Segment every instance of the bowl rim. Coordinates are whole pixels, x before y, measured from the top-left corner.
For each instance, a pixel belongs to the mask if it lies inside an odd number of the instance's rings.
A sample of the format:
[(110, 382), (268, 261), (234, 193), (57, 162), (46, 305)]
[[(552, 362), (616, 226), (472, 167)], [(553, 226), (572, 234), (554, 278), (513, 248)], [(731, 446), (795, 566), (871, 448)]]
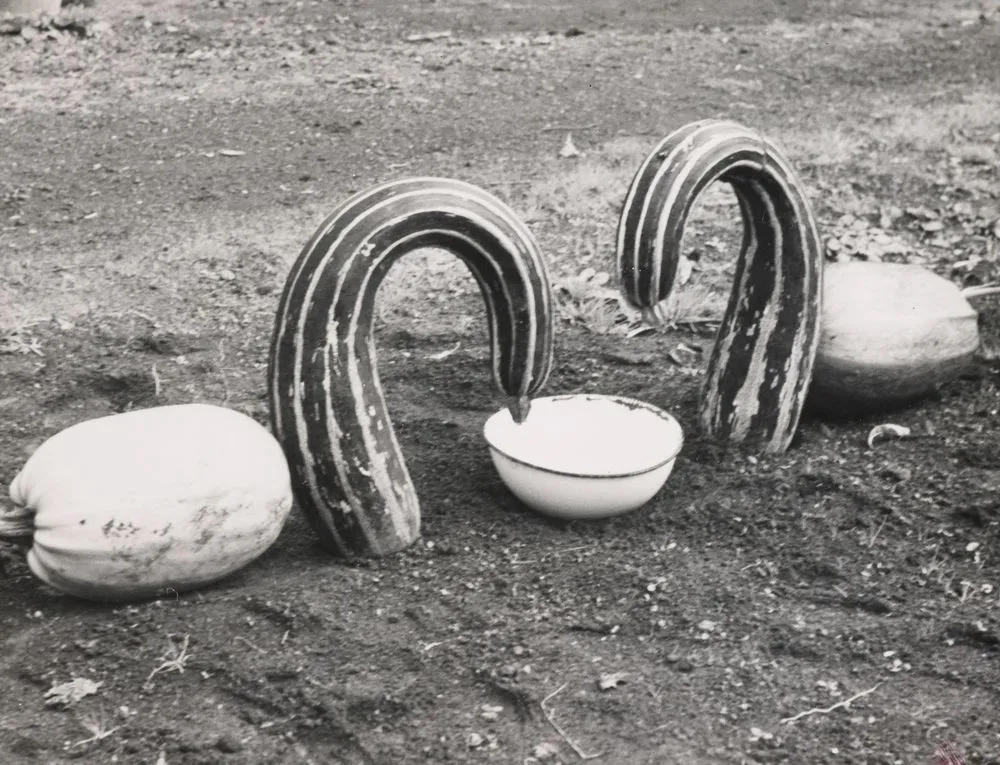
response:
[(570, 399), (595, 399), (608, 400), (634, 408), (638, 408), (648, 411), (652, 414), (675, 425), (679, 435), (677, 446), (670, 455), (653, 465), (642, 469), (624, 472), (611, 472), (598, 474), (564, 471), (535, 464), (513, 456), (497, 446), (491, 441), (487, 432), (488, 423), (509, 410), (505, 408), (498, 411), (488, 417), (482, 428), (484, 437), (489, 448), (512, 462), (540, 471), (554, 475), (593, 480), (601, 480), (630, 477), (648, 474), (657, 470), (674, 461), (680, 453), (684, 443), (684, 434), (679, 422), (673, 415), (658, 406), (642, 400), (614, 394), (584, 393), (569, 393), (535, 398), (532, 402), (547, 401), (556, 401)]

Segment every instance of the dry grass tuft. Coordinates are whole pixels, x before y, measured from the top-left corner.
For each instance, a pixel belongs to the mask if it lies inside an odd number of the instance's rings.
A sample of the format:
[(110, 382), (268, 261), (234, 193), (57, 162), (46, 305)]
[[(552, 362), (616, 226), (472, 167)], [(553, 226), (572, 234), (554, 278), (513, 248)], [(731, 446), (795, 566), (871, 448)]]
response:
[(983, 91), (967, 94), (961, 103), (942, 102), (919, 105), (910, 103), (889, 105), (873, 115), (873, 121), (867, 131), (872, 141), (889, 150), (903, 150), (931, 153), (952, 148), (978, 134), (985, 133), (993, 134), (1000, 124), (1000, 95)]
[(724, 313), (728, 297), (728, 293), (716, 285), (703, 281), (696, 281), (673, 291), (661, 307), (661, 313), (669, 328), (684, 325), (700, 325), (720, 321)]
[(627, 188), (628, 178), (623, 178), (604, 162), (599, 159), (587, 159), (575, 164), (569, 169), (538, 182), (530, 188), (520, 206), (527, 221), (541, 221), (553, 218), (565, 220), (592, 220), (598, 218), (611, 218), (623, 199)]
[(790, 159), (795, 165), (834, 166), (847, 164), (857, 159), (865, 149), (868, 140), (865, 136), (841, 127), (835, 126), (812, 130), (788, 130), (781, 133), (780, 143)]

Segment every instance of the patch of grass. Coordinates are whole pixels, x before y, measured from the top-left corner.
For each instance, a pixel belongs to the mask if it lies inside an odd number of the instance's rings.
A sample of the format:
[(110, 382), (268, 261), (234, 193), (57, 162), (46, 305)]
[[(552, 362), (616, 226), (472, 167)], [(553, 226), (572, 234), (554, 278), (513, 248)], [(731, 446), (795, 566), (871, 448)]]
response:
[(569, 169), (538, 182), (530, 188), (522, 205), (525, 220), (540, 221), (553, 217), (564, 220), (586, 220), (613, 218), (627, 190), (628, 178), (624, 178), (599, 157), (575, 162)]
[(655, 144), (655, 140), (631, 136), (612, 139), (581, 159), (567, 160), (552, 160), (551, 165), (545, 168), (544, 178), (530, 185), (517, 206), (527, 223), (560, 220), (602, 222), (612, 226), (617, 223), (617, 217), (633, 175)]
[(960, 103), (946, 101), (924, 104), (903, 103), (887, 105), (873, 114), (873, 121), (865, 128), (871, 140), (888, 150), (904, 150), (925, 153), (931, 153), (953, 148), (977, 136), (986, 138), (995, 134), (1000, 124), (1000, 95), (984, 91), (967, 93)]
[[(772, 138), (779, 142), (797, 168), (810, 166), (856, 174), (859, 166), (868, 170), (876, 167), (879, 172), (910, 175), (918, 168), (931, 168), (925, 157), (944, 153), (964, 163), (990, 165), (997, 161), (998, 126), (1000, 122), (1000, 95), (985, 90), (966, 93), (959, 102), (943, 97), (922, 103), (883, 100), (871, 105), (871, 118), (862, 122), (842, 122), (832, 114), (828, 124), (784, 129)], [(924, 157), (922, 162), (909, 162), (908, 157)]]
[(813, 130), (789, 130), (781, 132), (780, 143), (791, 161), (796, 165), (832, 166), (845, 165), (853, 161), (861, 155), (869, 140), (864, 136), (852, 130), (837, 126), (831, 126)]
[(619, 291), (609, 286), (610, 276), (606, 271), (598, 272), (589, 267), (584, 269), (578, 274), (557, 280), (554, 286), (557, 307), (562, 318), (570, 323), (579, 325), (596, 334), (610, 334), (617, 330), (623, 329), (636, 317), (628, 315), (628, 307)]
[(32, 354), (38, 356), (44, 356), (39, 340), (30, 331), (32, 326), (43, 323), (46, 319), (31, 321), (25, 321), (0, 334), (0, 354)]
[(674, 291), (661, 307), (661, 315), (669, 328), (687, 324), (706, 324), (721, 320), (728, 298), (728, 293), (717, 286), (703, 281), (696, 281)]

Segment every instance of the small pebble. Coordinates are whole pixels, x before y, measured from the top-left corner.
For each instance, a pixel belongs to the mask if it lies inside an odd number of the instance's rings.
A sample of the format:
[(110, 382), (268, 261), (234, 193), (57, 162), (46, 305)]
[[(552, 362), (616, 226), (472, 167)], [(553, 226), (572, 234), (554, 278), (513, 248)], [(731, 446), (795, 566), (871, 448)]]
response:
[(222, 734), (215, 743), (215, 748), (220, 751), (226, 753), (237, 753), (243, 751), (244, 747), (243, 743), (235, 736), (231, 734)]

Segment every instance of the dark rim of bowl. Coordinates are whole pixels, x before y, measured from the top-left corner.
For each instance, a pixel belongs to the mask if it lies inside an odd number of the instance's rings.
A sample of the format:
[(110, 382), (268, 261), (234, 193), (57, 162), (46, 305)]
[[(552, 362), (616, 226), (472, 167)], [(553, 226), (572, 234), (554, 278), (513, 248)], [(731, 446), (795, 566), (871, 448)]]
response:
[(513, 456), (493, 444), (486, 435), (484, 422), (483, 434), (489, 448), (513, 462), (547, 473), (570, 477), (597, 480), (632, 477), (652, 472), (675, 460), (684, 444), (684, 437), (678, 421), (668, 412), (652, 404), (638, 399), (610, 394), (578, 393), (580, 394), (563, 394), (545, 397), (549, 400), (555, 400), (585, 397), (609, 400), (628, 405), (633, 409), (639, 408), (648, 411), (664, 420), (668, 420), (676, 424), (681, 432), (677, 447), (670, 456), (647, 468), (635, 471), (599, 474), (579, 473), (560, 470), (538, 465)]

